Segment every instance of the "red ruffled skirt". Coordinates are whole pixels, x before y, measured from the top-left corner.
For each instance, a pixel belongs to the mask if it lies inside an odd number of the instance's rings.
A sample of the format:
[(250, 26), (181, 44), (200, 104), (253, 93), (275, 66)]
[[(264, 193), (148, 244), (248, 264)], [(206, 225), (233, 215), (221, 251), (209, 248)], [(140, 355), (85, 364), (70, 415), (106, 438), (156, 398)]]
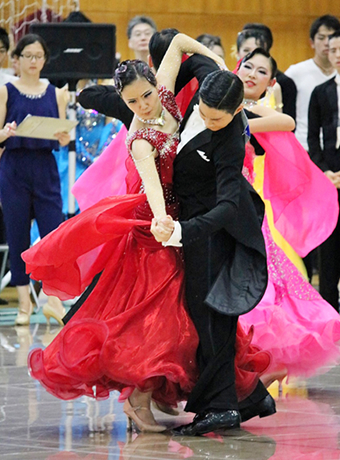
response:
[[(85, 395), (101, 399), (107, 398), (111, 390), (122, 391), (122, 399), (128, 397), (135, 387), (142, 391), (151, 390), (153, 399), (171, 405), (186, 399), (197, 379), (196, 354), (198, 336), (185, 308), (183, 263), (180, 249), (171, 247), (165, 248), (155, 241), (149, 230), (150, 222), (146, 220), (135, 220), (136, 209), (145, 205), (145, 195), (128, 195), (107, 198), (66, 222), (23, 255), (28, 271), (34, 279), (42, 280), (45, 292), (65, 298), (80, 294), (88, 283), (99, 271), (103, 272), (96, 287), (82, 306), (45, 350), (33, 349), (28, 358), (30, 373), (53, 395), (66, 400)], [(237, 337), (236, 360), (236, 383), (239, 400), (245, 399), (254, 389), (258, 380), (258, 373), (263, 373), (269, 364), (270, 356), (251, 346), (252, 330), (247, 336), (239, 326)]]

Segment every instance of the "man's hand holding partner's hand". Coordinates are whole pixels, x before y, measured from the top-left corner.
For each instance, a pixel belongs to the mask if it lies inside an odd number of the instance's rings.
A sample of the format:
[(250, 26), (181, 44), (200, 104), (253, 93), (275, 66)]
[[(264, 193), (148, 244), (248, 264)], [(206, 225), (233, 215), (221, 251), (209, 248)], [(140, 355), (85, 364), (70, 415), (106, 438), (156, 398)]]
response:
[(171, 236), (174, 230), (174, 222), (171, 216), (165, 216), (167, 217), (157, 220), (159, 219), (153, 218), (152, 221), (151, 228), (151, 232), (154, 236), (157, 242), (167, 242)]

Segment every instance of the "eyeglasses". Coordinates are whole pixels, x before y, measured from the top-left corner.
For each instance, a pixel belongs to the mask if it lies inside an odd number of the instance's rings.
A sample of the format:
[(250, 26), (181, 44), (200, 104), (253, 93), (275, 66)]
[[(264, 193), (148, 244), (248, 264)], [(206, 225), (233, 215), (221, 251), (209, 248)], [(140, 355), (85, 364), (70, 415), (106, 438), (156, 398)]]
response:
[(31, 60), (35, 59), (37, 61), (39, 61), (45, 59), (45, 55), (37, 55), (29, 54), (23, 53), (25, 54), (21, 54), (20, 56), (27, 60), (33, 61)]

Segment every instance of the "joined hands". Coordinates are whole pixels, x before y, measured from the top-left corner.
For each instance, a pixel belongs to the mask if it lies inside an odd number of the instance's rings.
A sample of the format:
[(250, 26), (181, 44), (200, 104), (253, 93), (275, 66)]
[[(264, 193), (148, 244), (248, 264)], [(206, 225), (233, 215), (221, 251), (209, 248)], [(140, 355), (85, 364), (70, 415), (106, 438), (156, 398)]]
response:
[(161, 219), (152, 218), (151, 228), (151, 232), (154, 236), (157, 242), (167, 242), (170, 238), (174, 230), (175, 226), (174, 222), (171, 216), (169, 216), (169, 215)]

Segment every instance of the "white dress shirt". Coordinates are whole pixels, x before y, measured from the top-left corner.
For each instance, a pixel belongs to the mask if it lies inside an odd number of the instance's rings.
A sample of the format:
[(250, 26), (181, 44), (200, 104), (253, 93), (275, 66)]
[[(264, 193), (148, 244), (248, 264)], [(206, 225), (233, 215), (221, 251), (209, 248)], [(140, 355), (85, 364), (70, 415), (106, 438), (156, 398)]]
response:
[[(181, 134), (180, 141), (177, 148), (177, 154), (182, 150), (185, 145), (195, 137), (202, 132), (207, 129), (205, 125), (203, 120), (200, 115), (198, 105), (195, 105), (192, 113), (189, 117), (185, 128)], [(181, 247), (182, 245), (181, 241), (182, 237), (182, 231), (180, 223), (178, 221), (174, 221), (175, 227), (173, 232), (170, 238), (167, 242), (162, 242), (163, 246), (172, 246)]]

